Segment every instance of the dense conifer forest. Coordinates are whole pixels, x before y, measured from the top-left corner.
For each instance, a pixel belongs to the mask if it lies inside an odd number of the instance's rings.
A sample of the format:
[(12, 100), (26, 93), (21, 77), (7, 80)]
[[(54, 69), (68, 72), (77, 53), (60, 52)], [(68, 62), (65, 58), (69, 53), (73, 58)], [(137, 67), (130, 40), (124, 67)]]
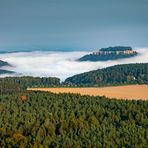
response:
[(103, 86), (118, 85), (137, 84), (148, 84), (148, 63), (143, 63), (139, 64), (130, 64), (118, 65), (106, 68), (88, 72), (76, 75), (66, 79), (65, 82), (65, 84), (73, 85), (92, 86)]
[[(27, 93), (24, 92), (10, 95), (0, 95), (0, 147), (59, 147), (114, 147), (146, 147), (148, 143), (147, 127), (148, 127), (147, 121), (148, 117), (148, 101), (137, 101), (115, 100), (110, 100), (104, 97), (98, 97), (82, 96), (78, 94), (59, 94), (36, 92), (29, 92)], [(21, 100), (21, 95), (26, 96), (26, 100)]]

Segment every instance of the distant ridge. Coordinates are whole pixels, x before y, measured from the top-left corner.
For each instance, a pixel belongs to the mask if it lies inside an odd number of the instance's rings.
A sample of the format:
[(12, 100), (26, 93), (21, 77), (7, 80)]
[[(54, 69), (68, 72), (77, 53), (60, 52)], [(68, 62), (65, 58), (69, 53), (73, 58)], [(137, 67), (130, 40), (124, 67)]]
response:
[(0, 50), (0, 54), (11, 53), (27, 52), (64, 52), (79, 51), (83, 51), (80, 49), (66, 48), (56, 49), (52, 48), (54, 49), (50, 49), (46, 48), (48, 49), (44, 48), (40, 48), (42, 49), (21, 49), (7, 50)]
[[(15, 73), (15, 72), (7, 70), (1, 69), (0, 70), (0, 75), (3, 74), (10, 74)], [(4, 66), (11, 66), (9, 63), (4, 61), (0, 60), (0, 68)]]
[(77, 60), (82, 61), (102, 61), (113, 60), (125, 58), (129, 58), (137, 55), (138, 54), (135, 50), (134, 52), (131, 47), (127, 46), (128, 47), (122, 46), (118, 46), (114, 47), (102, 48), (100, 50), (84, 56)]
[(7, 62), (0, 60), (0, 67), (5, 66), (9, 66), (11, 65)]
[(6, 70), (0, 69), (0, 75), (5, 74), (12, 74), (16, 72)]

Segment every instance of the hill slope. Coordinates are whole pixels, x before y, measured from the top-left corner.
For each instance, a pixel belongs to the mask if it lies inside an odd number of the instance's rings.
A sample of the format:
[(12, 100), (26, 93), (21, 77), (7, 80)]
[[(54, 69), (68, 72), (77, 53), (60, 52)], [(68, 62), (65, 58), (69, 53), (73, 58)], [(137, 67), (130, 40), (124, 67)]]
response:
[(146, 64), (130, 64), (118, 65), (106, 68), (88, 72), (80, 74), (67, 78), (64, 83), (66, 84), (79, 85), (87, 86), (91, 85), (104, 86), (115, 85), (132, 84), (147, 84), (148, 82), (148, 63), (144, 63)]

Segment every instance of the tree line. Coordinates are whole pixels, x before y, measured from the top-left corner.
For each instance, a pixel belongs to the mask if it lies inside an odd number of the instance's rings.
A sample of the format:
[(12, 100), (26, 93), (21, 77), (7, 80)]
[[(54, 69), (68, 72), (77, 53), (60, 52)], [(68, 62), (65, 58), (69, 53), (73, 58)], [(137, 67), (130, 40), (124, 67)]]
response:
[(32, 77), (26, 76), (24, 77), (10, 77), (0, 78), (0, 94), (6, 94), (17, 93), (25, 90), (30, 87), (50, 87), (59, 86), (60, 84), (60, 79), (55, 77), (41, 77), (43, 78), (37, 77)]

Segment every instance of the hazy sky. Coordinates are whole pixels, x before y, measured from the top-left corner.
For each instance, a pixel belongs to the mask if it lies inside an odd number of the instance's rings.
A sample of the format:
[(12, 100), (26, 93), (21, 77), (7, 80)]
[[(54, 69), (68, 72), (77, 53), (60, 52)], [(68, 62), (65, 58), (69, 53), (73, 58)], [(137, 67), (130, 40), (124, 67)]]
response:
[(136, 47), (148, 47), (148, 0), (0, 0), (0, 50), (10, 49), (29, 49), (34, 48), (65, 49), (94, 49), (102, 47), (112, 46), (119, 45), (126, 45)]

